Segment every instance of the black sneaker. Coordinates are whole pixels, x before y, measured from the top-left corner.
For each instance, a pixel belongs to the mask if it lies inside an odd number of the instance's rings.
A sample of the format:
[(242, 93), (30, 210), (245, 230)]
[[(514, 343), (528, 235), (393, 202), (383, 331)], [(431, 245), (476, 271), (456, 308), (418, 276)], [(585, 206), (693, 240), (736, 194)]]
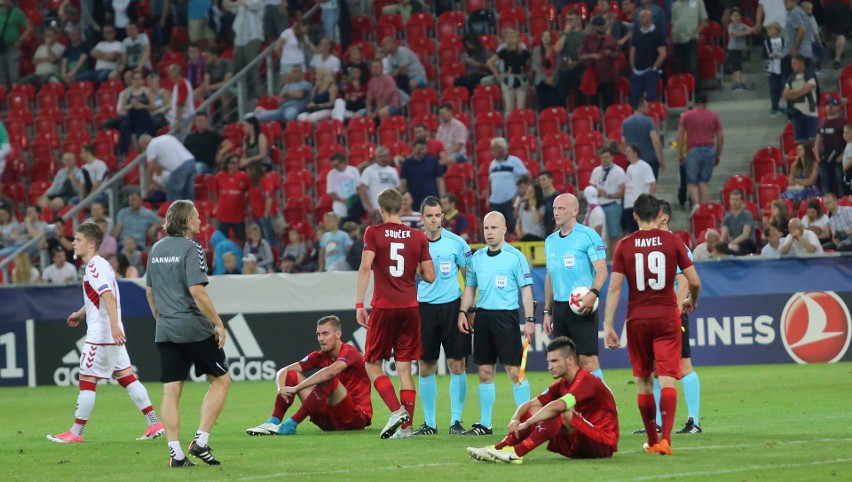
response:
[(477, 423), (472, 425), (471, 429), (464, 432), (463, 431), (463, 435), (467, 436), (472, 435), (476, 436), (483, 435), (493, 435), (493, 429), (489, 428)]
[(209, 446), (201, 446), (196, 443), (196, 441), (192, 441), (190, 445), (188, 450), (189, 454), (199, 458), (208, 465), (222, 465), (213, 455)]
[(694, 423), (693, 417), (689, 417), (687, 421), (682, 429), (676, 432), (678, 434), (693, 434), (702, 433), (702, 429)]
[(449, 434), (452, 435), (464, 435), (467, 430), (463, 427), (460, 421), (455, 421), (452, 425), (449, 430)]
[(413, 432), (412, 436), (427, 435), (437, 435), (437, 429), (429, 426), (424, 422), (421, 427), (417, 430)]
[(185, 467), (196, 466), (196, 464), (189, 460), (188, 457), (183, 457), (185, 458), (179, 460), (171, 457), (169, 459), (169, 467)]
[[(647, 434), (645, 428), (641, 428), (632, 432), (633, 435), (643, 435)], [(661, 433), (661, 427), (657, 424), (656, 429), (657, 433)]]

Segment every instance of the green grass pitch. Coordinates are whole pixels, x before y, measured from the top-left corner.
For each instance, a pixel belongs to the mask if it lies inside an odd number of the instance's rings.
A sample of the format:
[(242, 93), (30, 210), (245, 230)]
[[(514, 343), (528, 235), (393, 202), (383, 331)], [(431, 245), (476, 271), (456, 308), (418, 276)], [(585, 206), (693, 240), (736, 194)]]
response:
[[(99, 386), (97, 403), (81, 445), (68, 446), (49, 443), (44, 435), (66, 431), (72, 421), (77, 388), (7, 388), (1, 390), (0, 480), (137, 480), (373, 480), (483, 481), (530, 480), (611, 481), (679, 480), (794, 481), (850, 480), (852, 472), (852, 364), (785, 366), (699, 367), (702, 389), (702, 435), (673, 435), (674, 457), (643, 454), (641, 448), (643, 437), (630, 434), (639, 424), (634, 383), (628, 370), (606, 370), (605, 379), (614, 392), (620, 411), (621, 438), (618, 453), (609, 460), (570, 460), (539, 448), (527, 456), (522, 466), (480, 463), (468, 458), (463, 448), (469, 445), (481, 446), (497, 442), (514, 407), (509, 380), (504, 374), (497, 379), (497, 404), (494, 411), (495, 435), (490, 437), (448, 436), (448, 377), (439, 377), (438, 436), (401, 440), (379, 440), (378, 432), (387, 420), (388, 411), (374, 392), (374, 424), (364, 432), (324, 433), (308, 422), (302, 424), (296, 437), (248, 437), (243, 430), (266, 420), (270, 412), (275, 391), (273, 382), (234, 382), (226, 407), (213, 431), (210, 443), (223, 466), (168, 469), (165, 440), (135, 441), (145, 428), (144, 419), (119, 386)], [(182, 402), (182, 445), (187, 446), (198, 422), (198, 410), (206, 385), (187, 383)], [(470, 375), (464, 419), (466, 427), (478, 420), (477, 378)], [(552, 381), (547, 373), (529, 373), (534, 395)], [(146, 384), (156, 408), (161, 397), (161, 384)], [(687, 416), (683, 399), (679, 396), (677, 429)], [(415, 423), (422, 423), (422, 411), (418, 404)]]

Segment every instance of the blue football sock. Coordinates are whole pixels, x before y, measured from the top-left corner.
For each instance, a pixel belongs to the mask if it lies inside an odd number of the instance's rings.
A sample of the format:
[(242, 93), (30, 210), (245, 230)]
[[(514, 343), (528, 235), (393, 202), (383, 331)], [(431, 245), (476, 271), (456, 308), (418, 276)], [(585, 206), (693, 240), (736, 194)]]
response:
[(419, 389), (423, 413), (425, 422), (429, 427), (436, 428), (436, 411), (437, 389), (436, 378), (434, 374), (429, 376), (419, 376)]
[(699, 416), (700, 408), (700, 383), (699, 378), (696, 372), (693, 372), (681, 379), (683, 386), (684, 396), (687, 406), (688, 416), (693, 418), (694, 424), (700, 426)]
[(659, 381), (659, 379), (655, 377), (653, 387), (653, 394), (655, 401), (657, 409), (656, 416), (656, 422), (657, 426), (662, 426), (662, 422), (660, 409), (660, 405), (661, 387)]
[(293, 418), (289, 418), (282, 423), (281, 423), (278, 430), (278, 434), (283, 435), (291, 435), (296, 434), (298, 424)]
[(600, 368), (598, 369), (591, 372), (591, 373), (598, 378), (603, 381), (604, 379), (603, 374), (601, 369)]
[(493, 407), (495, 402), (496, 396), (495, 384), (493, 383), (480, 383), (478, 390), (480, 402), (480, 410), (481, 414), (479, 424), (488, 427), (492, 427), (492, 419)]
[(515, 402), (518, 407), (525, 402), (530, 400), (530, 386), (528, 380), (524, 379), (522, 383), (518, 385), (513, 384), (513, 393)]
[(461, 422), (467, 391), (467, 376), (465, 372), (461, 374), (450, 374), (450, 383), (451, 425), (457, 421)]
[(281, 423), (281, 421), (279, 418), (275, 417), (270, 417), (267, 421), (267, 423), (271, 423), (277, 425)]

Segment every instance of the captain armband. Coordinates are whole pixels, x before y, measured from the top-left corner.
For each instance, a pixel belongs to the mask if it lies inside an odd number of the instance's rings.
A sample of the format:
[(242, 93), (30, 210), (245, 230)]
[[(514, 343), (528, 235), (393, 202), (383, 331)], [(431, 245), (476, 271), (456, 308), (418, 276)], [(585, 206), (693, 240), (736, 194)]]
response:
[(566, 410), (570, 410), (574, 407), (576, 403), (576, 398), (571, 394), (569, 393), (558, 399), (563, 401), (566, 405)]

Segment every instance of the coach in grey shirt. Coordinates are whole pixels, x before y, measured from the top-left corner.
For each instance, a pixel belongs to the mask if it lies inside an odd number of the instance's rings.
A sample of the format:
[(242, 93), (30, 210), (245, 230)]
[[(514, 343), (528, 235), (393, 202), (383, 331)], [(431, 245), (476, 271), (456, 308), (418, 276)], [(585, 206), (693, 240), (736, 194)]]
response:
[(157, 242), (150, 250), (146, 277), (148, 302), (156, 321), (155, 340), (160, 354), (164, 394), (161, 411), (170, 453), (170, 467), (193, 465), (183, 453), (179, 440), (179, 403), (183, 384), (189, 373), (190, 366), (194, 364), (196, 376), (206, 374), (211, 387), (201, 406), (201, 418), (196, 436), (189, 448), (189, 454), (199, 458), (208, 465), (220, 465), (208, 445), (209, 433), (223, 407), (230, 385), (226, 358), (223, 349), (226, 338), (225, 328), (205, 288), (208, 282), (204, 248), (191, 238), (200, 233), (200, 221), (198, 212), (191, 201), (177, 200), (168, 208), (165, 221), (166, 237)]

